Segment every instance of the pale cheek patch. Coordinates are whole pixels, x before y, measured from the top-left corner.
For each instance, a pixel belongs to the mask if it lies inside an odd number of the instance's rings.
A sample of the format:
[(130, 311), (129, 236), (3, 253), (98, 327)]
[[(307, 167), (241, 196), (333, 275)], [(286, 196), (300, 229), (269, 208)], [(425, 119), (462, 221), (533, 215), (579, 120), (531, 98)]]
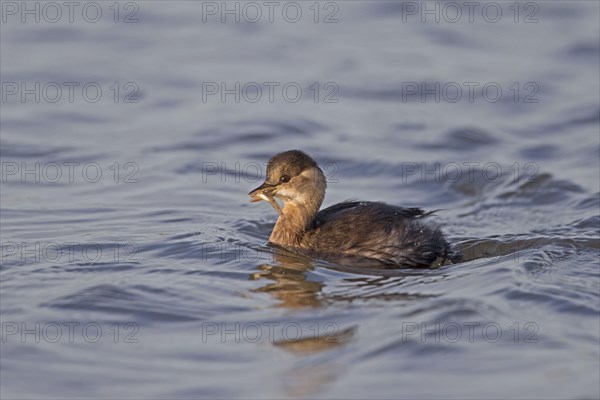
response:
[(275, 197), (277, 197), (283, 200), (291, 200), (298, 194), (294, 191), (292, 191), (285, 188), (279, 188), (276, 193)]

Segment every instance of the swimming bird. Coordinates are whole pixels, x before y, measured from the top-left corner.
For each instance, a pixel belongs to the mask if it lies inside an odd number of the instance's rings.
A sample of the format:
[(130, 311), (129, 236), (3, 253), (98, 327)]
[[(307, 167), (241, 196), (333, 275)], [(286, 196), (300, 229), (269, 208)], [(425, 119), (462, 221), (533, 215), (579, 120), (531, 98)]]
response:
[[(325, 196), (326, 178), (314, 159), (298, 149), (277, 153), (268, 162), (265, 182), (249, 193), (252, 202), (266, 201), (277, 211), (278, 217), (269, 239), (269, 243), (294, 251), (308, 252), (320, 255), (356, 256), (375, 260), (386, 265), (416, 267), (428, 267), (437, 260), (443, 262), (450, 257), (456, 260), (443, 234), (437, 226), (425, 223), (423, 219), (435, 211), (425, 211), (419, 208), (405, 208), (373, 201), (346, 201), (319, 211)], [(277, 203), (276, 198), (283, 202), (283, 208)]]

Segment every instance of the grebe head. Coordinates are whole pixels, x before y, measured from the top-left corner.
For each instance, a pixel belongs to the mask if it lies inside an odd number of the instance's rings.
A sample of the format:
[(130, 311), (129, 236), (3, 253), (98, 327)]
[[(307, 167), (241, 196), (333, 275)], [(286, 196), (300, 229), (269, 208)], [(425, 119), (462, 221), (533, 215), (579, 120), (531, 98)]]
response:
[(249, 193), (252, 202), (263, 200), (271, 204), (282, 216), (282, 211), (273, 197), (281, 199), (285, 205), (291, 204), (307, 208), (313, 211), (316, 205), (315, 215), (323, 200), (326, 187), (326, 181), (322, 171), (311, 157), (299, 150), (292, 150), (276, 154), (269, 160), (267, 167), (267, 177), (263, 184)]

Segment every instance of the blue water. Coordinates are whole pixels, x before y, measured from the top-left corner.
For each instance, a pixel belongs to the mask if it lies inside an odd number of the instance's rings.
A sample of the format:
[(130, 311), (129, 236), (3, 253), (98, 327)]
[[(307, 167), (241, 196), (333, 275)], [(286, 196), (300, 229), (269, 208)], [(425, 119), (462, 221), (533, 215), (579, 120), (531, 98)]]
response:
[[(221, 2), (138, 1), (79, 3), (70, 22), (68, 9), (37, 3), (3, 2), (0, 30), (1, 120), (1, 311), (0, 394), (2, 398), (544, 398), (594, 399), (600, 397), (600, 267), (600, 7), (595, 1), (482, 2), (470, 21), (465, 7), (460, 18), (447, 3), (351, 1), (297, 3), (302, 15), (296, 23), (295, 4), (278, 3), (269, 22), (269, 9), (261, 3), (227, 2), (234, 14), (226, 14)], [(277, 151), (302, 148), (317, 160), (329, 178), (325, 206), (351, 198), (442, 210), (432, 219), (464, 253), (463, 263), (426, 270), (367, 270), (302, 257), (265, 246), (277, 214), (266, 203), (251, 204), (246, 193), (261, 183), (266, 162)], [(263, 14), (256, 20), (254, 3)]]

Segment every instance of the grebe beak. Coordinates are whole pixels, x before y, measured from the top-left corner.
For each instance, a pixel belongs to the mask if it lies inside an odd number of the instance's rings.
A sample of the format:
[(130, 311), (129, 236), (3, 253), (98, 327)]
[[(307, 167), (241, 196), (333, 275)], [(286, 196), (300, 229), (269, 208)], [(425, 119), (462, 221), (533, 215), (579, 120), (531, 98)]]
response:
[(248, 193), (251, 198), (251, 202), (257, 202), (263, 200), (270, 202), (276, 188), (276, 185), (269, 184), (265, 182), (255, 189)]
[(277, 185), (267, 184), (269, 183), (265, 182), (263, 184), (250, 192), (251, 202), (257, 202), (263, 200), (270, 204), (276, 211), (281, 217), (285, 219), (282, 210), (279, 205), (273, 197), (277, 188)]

